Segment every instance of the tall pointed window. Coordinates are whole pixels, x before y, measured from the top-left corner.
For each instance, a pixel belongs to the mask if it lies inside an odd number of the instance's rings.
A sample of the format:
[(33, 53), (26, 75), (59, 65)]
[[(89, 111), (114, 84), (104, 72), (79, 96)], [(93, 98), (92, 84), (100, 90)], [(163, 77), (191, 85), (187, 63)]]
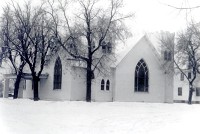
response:
[(61, 89), (62, 77), (62, 66), (61, 62), (60, 57), (58, 57), (55, 63), (54, 70), (54, 89)]
[(148, 76), (149, 78), (148, 73), (148, 69), (146, 64), (142, 58), (138, 63), (135, 70), (135, 92), (148, 92), (148, 78), (149, 80)]
[(105, 83), (103, 78), (101, 81), (101, 90), (104, 90), (104, 87)]
[(188, 72), (188, 77), (190, 80), (192, 76), (191, 73), (192, 72)]
[(172, 60), (172, 56), (171, 52), (168, 52), (168, 61), (171, 61)]
[(111, 53), (112, 51), (112, 45), (109, 41), (107, 44), (107, 53)]
[(110, 82), (111, 81), (107, 80), (106, 85), (106, 90), (110, 90)]
[(167, 51), (164, 51), (164, 60), (167, 60), (168, 59), (168, 55)]

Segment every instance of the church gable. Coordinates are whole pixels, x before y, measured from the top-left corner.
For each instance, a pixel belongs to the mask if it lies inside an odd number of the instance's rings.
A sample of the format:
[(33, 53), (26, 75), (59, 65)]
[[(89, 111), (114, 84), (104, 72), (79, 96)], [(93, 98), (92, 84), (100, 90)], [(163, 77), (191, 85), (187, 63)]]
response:
[[(162, 70), (160, 60), (158, 56), (159, 56), (149, 40), (148, 40), (146, 36), (143, 36), (139, 41), (127, 54), (116, 67), (116, 92), (115, 94), (116, 100), (129, 101), (140, 101), (159, 102), (164, 102), (164, 71)], [(139, 65), (141, 73), (137, 68), (138, 64), (143, 64), (142, 67)], [(140, 74), (144, 78), (140, 79)], [(140, 85), (137, 84), (140, 83)], [(138, 74), (135, 73), (140, 73)]]
[[(157, 62), (157, 64), (161, 65), (161, 57), (155, 48), (152, 43), (149, 39), (147, 35), (144, 35), (137, 43), (132, 45), (133, 47), (127, 52), (126, 53), (123, 57), (121, 57), (116, 64), (116, 67), (120, 65), (124, 61), (122, 60), (126, 60), (129, 56), (130, 55), (134, 54), (136, 56), (141, 54), (141, 55), (145, 56), (145, 54), (149, 54), (154, 57)], [(142, 56), (141, 57), (142, 59)]]

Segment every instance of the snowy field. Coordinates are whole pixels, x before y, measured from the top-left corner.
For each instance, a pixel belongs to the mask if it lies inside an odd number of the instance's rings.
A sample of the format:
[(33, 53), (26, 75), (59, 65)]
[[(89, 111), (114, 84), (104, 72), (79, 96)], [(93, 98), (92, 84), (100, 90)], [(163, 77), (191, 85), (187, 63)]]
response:
[(183, 104), (140, 103), (130, 102), (94, 102), (90, 103), (82, 102), (54, 101), (41, 101), (35, 102), (31, 100), (23, 99), (14, 100), (10, 99), (4, 99), (0, 98), (0, 133), (3, 134), (200, 134), (200, 105), (198, 104), (191, 105)]

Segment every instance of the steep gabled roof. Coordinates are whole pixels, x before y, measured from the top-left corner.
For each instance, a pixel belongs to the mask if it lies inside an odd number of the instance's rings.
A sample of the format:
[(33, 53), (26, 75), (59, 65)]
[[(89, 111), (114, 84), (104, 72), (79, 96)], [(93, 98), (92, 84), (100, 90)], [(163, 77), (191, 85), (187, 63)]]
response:
[(116, 67), (128, 54), (133, 48), (133, 47), (137, 46), (135, 45), (139, 43), (138, 42), (144, 37), (144, 35), (140, 36), (142, 35), (138, 36), (134, 36), (133, 38), (129, 39), (125, 42), (125, 46), (124, 44), (122, 48), (121, 45), (119, 49), (118, 47), (118, 50), (115, 52), (116, 56), (116, 61), (112, 66), (112, 67)]
[[(158, 38), (154, 35), (145, 35), (146, 39), (147, 40), (149, 44), (157, 59), (160, 65), (162, 60), (161, 57), (162, 59), (161, 54), (161, 50), (159, 50), (160, 45), (158, 41)], [(150, 37), (151, 36), (153, 37)]]
[(139, 46), (140, 41), (145, 40), (149, 43), (148, 44), (154, 53), (160, 65), (161, 63), (161, 53), (159, 53), (159, 46), (158, 37), (157, 39), (156, 34), (144, 34), (143, 36), (139, 36), (133, 39), (131, 39), (126, 42), (128, 44), (123, 48), (124, 49), (116, 53), (116, 57), (117, 59), (115, 63), (112, 67), (114, 67), (114, 68), (118, 66), (123, 59), (128, 55), (130, 51), (136, 47), (138, 44)]

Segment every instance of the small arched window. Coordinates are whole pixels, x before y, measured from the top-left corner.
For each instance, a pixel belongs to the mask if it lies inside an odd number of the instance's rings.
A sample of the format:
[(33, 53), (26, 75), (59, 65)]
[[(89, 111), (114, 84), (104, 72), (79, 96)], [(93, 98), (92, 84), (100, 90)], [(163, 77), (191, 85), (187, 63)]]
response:
[(102, 53), (106, 53), (106, 42), (104, 40), (102, 43)]
[(110, 90), (110, 82), (111, 81), (107, 80), (106, 85), (106, 90)]
[(148, 92), (148, 78), (149, 80), (148, 73), (148, 69), (146, 64), (142, 58), (138, 63), (135, 70), (135, 91), (138, 92)]
[(168, 61), (166, 60), (168, 60), (168, 55), (167, 51), (164, 51), (164, 60)]
[(171, 61), (172, 59), (172, 55), (171, 51), (164, 51), (164, 60), (167, 61)]
[(103, 78), (101, 81), (101, 90), (104, 90), (104, 87), (105, 83)]
[(109, 41), (107, 44), (107, 53), (111, 53), (112, 51), (112, 45)]
[(168, 52), (168, 61), (171, 61), (172, 60), (172, 56), (171, 52)]
[(61, 89), (62, 77), (62, 66), (61, 62), (60, 57), (58, 57), (55, 63), (54, 70), (54, 89)]

